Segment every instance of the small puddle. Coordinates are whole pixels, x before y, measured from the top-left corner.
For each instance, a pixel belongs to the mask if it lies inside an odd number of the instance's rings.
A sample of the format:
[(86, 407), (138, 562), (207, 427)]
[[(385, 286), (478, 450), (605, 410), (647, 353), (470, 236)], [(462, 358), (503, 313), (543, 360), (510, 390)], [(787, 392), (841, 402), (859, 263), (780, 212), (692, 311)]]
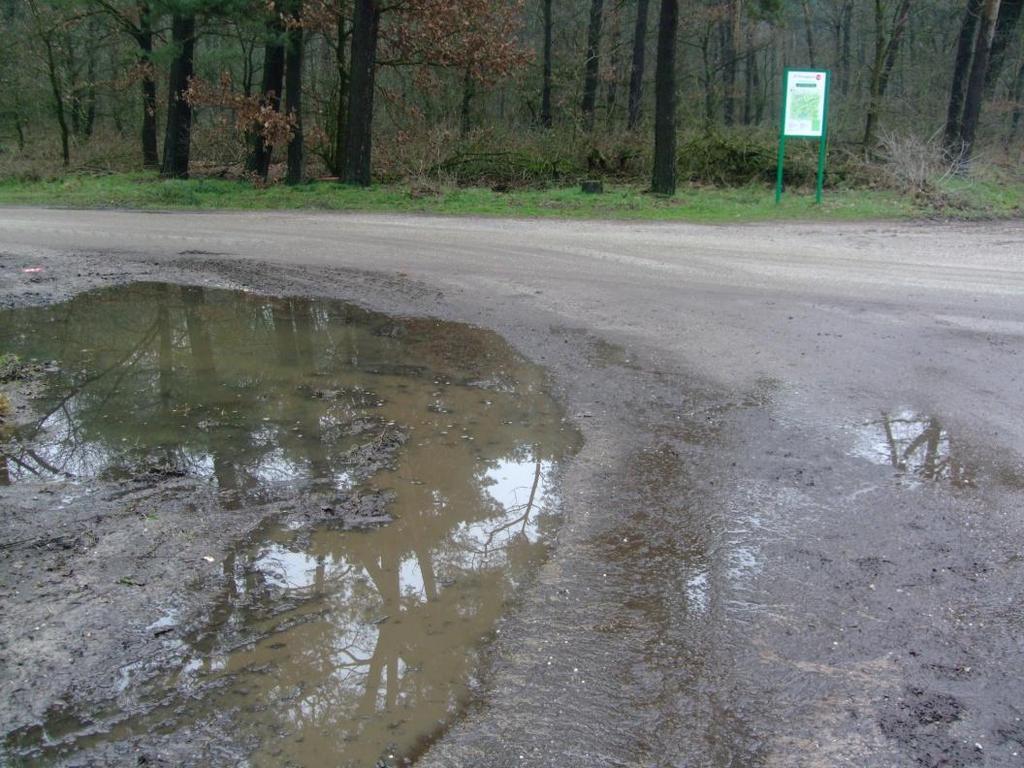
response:
[(7, 485), (63, 478), (72, 486), (92, 480), (133, 483), (181, 478), (215, 489), (219, 505), (236, 509), (278, 503), (324, 510), (359, 498), (387, 500), (364, 517), (375, 524), (386, 514), (394, 522), (353, 530), (348, 524), (272, 519), (230, 552), (221, 565), (225, 585), (206, 626), (178, 637), (176, 611), (153, 616), (149, 631), (166, 634), (178, 662), (155, 677), (126, 668), (118, 672), (124, 703), (50, 720), (42, 728), (7, 739), (24, 756), (53, 760), (142, 735), (225, 732), (255, 766), (398, 765), (422, 751), (471, 702), (485, 644), (517, 589), (543, 561), (558, 522), (553, 480), (580, 440), (546, 390), (543, 372), (522, 360), (496, 335), (461, 325), (378, 315), (340, 302), (268, 298), (243, 292), (141, 283), (85, 294), (58, 306), (0, 312), (0, 348), (25, 358), (51, 362), (37, 422), (22, 428), (3, 461)]
[(856, 429), (857, 437), (853, 454), (877, 464), (890, 466), (903, 483), (914, 486), (923, 482), (946, 482), (957, 488), (975, 487), (977, 480), (977, 471), (962, 455), (960, 447), (937, 416), (925, 416), (908, 410), (895, 413), (882, 412), (879, 418), (867, 421)]

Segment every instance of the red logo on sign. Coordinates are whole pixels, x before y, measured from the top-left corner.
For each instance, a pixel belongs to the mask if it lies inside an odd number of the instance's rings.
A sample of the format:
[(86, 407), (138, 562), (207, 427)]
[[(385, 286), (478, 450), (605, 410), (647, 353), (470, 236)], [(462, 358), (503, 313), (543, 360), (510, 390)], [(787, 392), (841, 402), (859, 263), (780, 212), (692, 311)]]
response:
[(820, 74), (819, 73), (816, 77), (816, 79), (820, 81), (822, 79), (822, 75)]

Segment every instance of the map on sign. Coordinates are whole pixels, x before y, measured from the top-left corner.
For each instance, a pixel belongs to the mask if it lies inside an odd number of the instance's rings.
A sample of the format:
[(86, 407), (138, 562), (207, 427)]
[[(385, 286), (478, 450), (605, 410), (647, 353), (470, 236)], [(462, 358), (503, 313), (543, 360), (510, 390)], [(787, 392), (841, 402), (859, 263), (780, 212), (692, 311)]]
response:
[(786, 105), (784, 117), (784, 132), (787, 137), (821, 138), (823, 133), (828, 77), (828, 72), (816, 71), (788, 71), (787, 75), (786, 88)]

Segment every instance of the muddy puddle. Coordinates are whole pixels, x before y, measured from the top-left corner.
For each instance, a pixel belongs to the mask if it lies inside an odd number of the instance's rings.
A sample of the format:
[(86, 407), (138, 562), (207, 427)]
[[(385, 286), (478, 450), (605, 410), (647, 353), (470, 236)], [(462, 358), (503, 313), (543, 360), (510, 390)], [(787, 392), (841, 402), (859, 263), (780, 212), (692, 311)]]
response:
[[(188, 481), (233, 511), (287, 509), (217, 555), (220, 586), (201, 622), (183, 623), (180, 604), (169, 598), (163, 610), (147, 617), (146, 631), (161, 637), (168, 658), (155, 668), (144, 659), (110, 670), (119, 691), (116, 700), (63, 706), (42, 723), (7, 734), (4, 744), (9, 757), (47, 764), (96, 755), (121, 755), (116, 745), (152, 741), (178, 744), (173, 754), (189, 756), (186, 741), (223, 742), (222, 760), (259, 766), (400, 765), (414, 758), (465, 709), (479, 686), (480, 660), (500, 616), (544, 559), (559, 521), (554, 487), (560, 468), (580, 442), (546, 391), (544, 376), (490, 332), (428, 320), (390, 318), (333, 301), (269, 298), (241, 292), (153, 283), (87, 293), (58, 306), (0, 312), (0, 349), (43, 364), (36, 419), (19, 427), (4, 451), (0, 484), (10, 488), (59, 483), (61, 504), (104, 487)], [(186, 589), (194, 566), (185, 563), (179, 576)]]

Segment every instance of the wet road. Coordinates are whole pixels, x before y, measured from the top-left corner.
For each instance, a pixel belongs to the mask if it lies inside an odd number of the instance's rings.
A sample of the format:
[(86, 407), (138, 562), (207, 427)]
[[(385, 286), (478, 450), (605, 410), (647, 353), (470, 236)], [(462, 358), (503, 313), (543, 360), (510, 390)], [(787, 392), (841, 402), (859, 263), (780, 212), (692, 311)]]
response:
[(517, 611), (503, 625), (485, 681), (485, 699), (424, 756), (423, 765), (791, 766), (1024, 765), (1024, 706), (1015, 682), (1024, 678), (1024, 291), (1024, 225), (857, 224), (711, 227), (300, 214), (146, 214), (0, 209), (0, 281), (5, 299), (21, 304), (54, 300), (77, 290), (122, 279), (206, 277), (210, 284), (352, 299), (381, 311), (435, 315), (492, 328), (549, 371), (586, 440), (562, 487), (568, 517), (555, 553)]

